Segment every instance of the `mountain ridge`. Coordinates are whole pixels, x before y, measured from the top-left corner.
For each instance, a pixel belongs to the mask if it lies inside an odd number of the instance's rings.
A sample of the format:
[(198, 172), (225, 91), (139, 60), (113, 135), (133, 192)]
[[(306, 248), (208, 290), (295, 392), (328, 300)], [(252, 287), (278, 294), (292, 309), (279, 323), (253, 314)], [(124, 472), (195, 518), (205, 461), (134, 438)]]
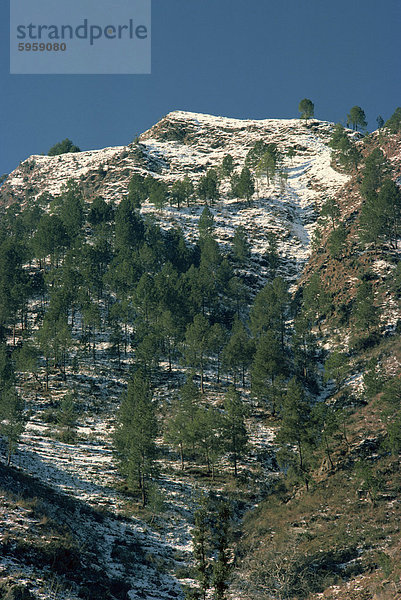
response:
[[(284, 156), (290, 147), (297, 153), (292, 159), (285, 158), (285, 167), (288, 173), (286, 191), (278, 181), (268, 186), (261, 178), (251, 206), (247, 206), (230, 197), (229, 181), (223, 180), (221, 186), (221, 200), (211, 207), (215, 217), (215, 224), (222, 243), (232, 240), (234, 227), (242, 224), (252, 232), (254, 256), (266, 252), (265, 234), (270, 230), (277, 234), (280, 254), (291, 265), (289, 277), (297, 277), (310, 252), (310, 238), (319, 208), (329, 194), (335, 194), (348, 180), (348, 176), (337, 172), (331, 166), (331, 151), (328, 144), (334, 124), (324, 121), (312, 120), (307, 127), (298, 119), (241, 120), (174, 110), (141, 135), (130, 145), (61, 155), (54, 157), (31, 156), (11, 173), (0, 190), (0, 202), (25, 201), (26, 197), (36, 198), (45, 193), (55, 196), (59, 195), (67, 180), (72, 179), (82, 186), (86, 200), (91, 201), (97, 196), (118, 203), (127, 192), (130, 179), (134, 173), (152, 176), (171, 185), (177, 180), (187, 175), (195, 185), (208, 168), (217, 168), (226, 154), (232, 154), (236, 171), (240, 167), (252, 145), (262, 138), (267, 143), (275, 143)], [(197, 225), (201, 211), (199, 207), (178, 210), (171, 206), (164, 209), (161, 224), (166, 227), (181, 226), (188, 241), (194, 242), (198, 234)], [(143, 214), (155, 214), (155, 209), (147, 201), (142, 207)]]

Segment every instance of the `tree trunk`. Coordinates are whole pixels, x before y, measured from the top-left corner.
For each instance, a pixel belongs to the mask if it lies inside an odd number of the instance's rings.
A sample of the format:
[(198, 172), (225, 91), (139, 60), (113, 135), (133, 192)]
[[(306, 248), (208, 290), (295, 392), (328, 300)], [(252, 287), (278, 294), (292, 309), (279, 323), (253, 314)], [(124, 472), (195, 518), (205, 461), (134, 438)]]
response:
[(180, 442), (180, 451), (181, 465), (181, 469), (184, 470), (184, 454), (182, 446), (182, 442)]
[(326, 453), (330, 464), (330, 468), (333, 470), (334, 469), (334, 465), (331, 456), (331, 454), (327, 438), (328, 437), (324, 436), (325, 437)]

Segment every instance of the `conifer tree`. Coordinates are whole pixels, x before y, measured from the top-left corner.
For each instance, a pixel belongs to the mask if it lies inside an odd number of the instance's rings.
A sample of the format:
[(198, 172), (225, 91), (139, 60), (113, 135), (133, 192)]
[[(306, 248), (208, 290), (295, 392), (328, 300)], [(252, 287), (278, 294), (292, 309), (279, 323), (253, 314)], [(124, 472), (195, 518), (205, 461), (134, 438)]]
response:
[(256, 168), (256, 172), (259, 177), (263, 175), (266, 177), (267, 184), (270, 185), (274, 180), (278, 166), (279, 161), (280, 157), (276, 144), (269, 144), (264, 152), (261, 157), (258, 163)]
[(186, 175), (183, 180), (183, 194), (184, 192), (186, 202), (188, 208), (190, 205), (191, 199), (193, 198), (195, 189), (194, 190), (194, 186), (192, 182), (187, 175)]
[(395, 111), (391, 117), (386, 121), (385, 126), (393, 135), (401, 130), (401, 107), (397, 107)]
[(311, 408), (305, 397), (302, 387), (296, 378), (292, 378), (289, 383), (283, 402), (283, 406), (281, 414), (281, 424), (280, 429), (276, 437), (277, 443), (286, 444), (296, 447), (297, 451), (296, 455), (292, 452), (290, 448), (283, 448), (278, 454), (279, 463), (286, 469), (289, 476), (293, 476), (295, 480), (302, 481), (305, 483), (307, 490), (309, 489), (311, 464), (309, 460), (310, 450), (316, 446), (316, 429), (315, 424), (311, 418)]
[(256, 350), (251, 371), (252, 389), (253, 393), (259, 400), (267, 402), (269, 399), (270, 392), (277, 376), (286, 374), (286, 361), (281, 346), (280, 341), (277, 336), (272, 330), (268, 330), (261, 335), (257, 341), (256, 346)]
[(6, 385), (0, 391), (0, 437), (5, 440), (7, 451), (7, 466), (10, 465), (12, 456), (16, 449), (19, 440), (25, 428), (24, 408), (24, 404), (22, 400), (15, 390), (14, 386)]
[(237, 477), (237, 468), (238, 460), (245, 450), (247, 445), (248, 436), (247, 435), (244, 419), (247, 413), (246, 409), (239, 393), (232, 385), (224, 397), (224, 411), (223, 432), (226, 448), (229, 453), (232, 462), (234, 466), (234, 476)]
[(164, 181), (160, 180), (154, 180), (151, 185), (149, 189), (149, 201), (156, 206), (155, 207), (161, 211), (165, 205), (168, 199), (169, 194), (167, 185)]
[(234, 386), (237, 382), (239, 378), (243, 386), (245, 386), (245, 375), (251, 363), (254, 352), (254, 345), (243, 323), (237, 318), (236, 318), (233, 325), (230, 338), (223, 351), (222, 359), (224, 367), (228, 371), (232, 372)]
[(172, 415), (168, 422), (165, 436), (166, 440), (179, 449), (181, 466), (184, 470), (185, 455), (186, 451), (194, 451), (197, 438), (197, 412), (199, 408), (200, 395), (199, 390), (193, 380), (193, 376), (190, 376), (185, 383), (180, 389), (177, 397), (172, 404)]
[(67, 186), (64, 188), (60, 198), (60, 207), (59, 214), (68, 238), (70, 242), (80, 234), (84, 221), (84, 203), (81, 189), (80, 189), (78, 184), (72, 181), (68, 181)]
[(223, 349), (227, 341), (228, 333), (226, 329), (222, 327), (221, 323), (216, 323), (211, 327), (210, 334), (210, 349), (216, 359), (217, 365), (217, 384), (221, 383), (220, 382), (220, 375), (221, 357)]
[(246, 166), (252, 169), (256, 168), (265, 152), (271, 147), (271, 149), (276, 148), (276, 144), (269, 145), (262, 139), (259, 140), (257, 140), (248, 152), (245, 161), (245, 166)]
[(141, 205), (147, 198), (149, 194), (148, 183), (143, 176), (136, 172), (132, 177), (129, 183), (128, 190), (128, 199), (131, 205), (132, 209), (139, 209)]
[(328, 245), (330, 256), (336, 260), (340, 260), (344, 257), (345, 247), (346, 249), (347, 232), (345, 227), (343, 223), (339, 223), (335, 229), (331, 233), (328, 239)]
[(347, 117), (348, 121), (352, 126), (353, 130), (358, 130), (358, 128), (366, 129), (367, 125), (366, 116), (362, 108), (358, 106), (355, 106), (351, 108), (350, 112)]
[(266, 284), (264, 288), (257, 294), (250, 312), (250, 325), (253, 336), (257, 338), (264, 332), (271, 330), (277, 334), (280, 340), (282, 350), (284, 350), (284, 346), (286, 322), (286, 317), (288, 310), (289, 301), (288, 284), (282, 277), (277, 277), (270, 283)]
[(317, 372), (318, 352), (316, 339), (312, 332), (312, 323), (304, 311), (296, 316), (294, 323), (294, 329), (292, 339), (293, 363), (294, 371), (299, 380), (303, 382), (312, 392), (318, 392)]
[(251, 198), (255, 191), (254, 179), (250, 170), (246, 165), (242, 170), (240, 174), (234, 174), (231, 180), (232, 196), (239, 198), (245, 198), (249, 204)]
[(212, 236), (214, 229), (214, 218), (213, 214), (206, 205), (203, 210), (199, 219), (198, 226), (199, 234), (201, 241), (208, 236)]
[(232, 568), (229, 559), (230, 523), (232, 516), (231, 510), (228, 503), (220, 499), (216, 504), (215, 513), (214, 536), (215, 556), (212, 568), (212, 584), (214, 588), (214, 600), (226, 600), (227, 596), (226, 593), (229, 587), (229, 578)]
[(329, 218), (331, 221), (332, 227), (334, 230), (337, 220), (340, 215), (340, 210), (337, 203), (334, 198), (329, 198), (323, 205), (321, 209), (321, 216), (325, 218)]
[(348, 370), (348, 362), (346, 354), (340, 351), (334, 350), (329, 356), (326, 360), (324, 364), (324, 377), (325, 381), (334, 380), (338, 388), (341, 386)]
[(365, 158), (362, 174), (362, 180), (360, 188), (362, 196), (366, 199), (376, 199), (378, 191), (385, 177), (389, 172), (390, 168), (388, 162), (380, 148), (376, 148)]
[(197, 509), (194, 514), (195, 525), (193, 531), (194, 556), (199, 592), (189, 597), (205, 600), (213, 589), (213, 600), (226, 600), (229, 580), (232, 567), (229, 557), (229, 547), (231, 539), (231, 532), (232, 510), (227, 501), (210, 493), (208, 497), (204, 495), (200, 498)]
[(309, 99), (305, 98), (300, 101), (298, 109), (301, 114), (301, 119), (305, 119), (306, 125), (309, 119), (314, 116), (314, 105), (312, 101)]
[(322, 318), (330, 312), (331, 304), (330, 297), (328, 293), (325, 289), (318, 273), (313, 273), (303, 290), (303, 309), (306, 318), (310, 319), (313, 323), (317, 322), (320, 331), (320, 326)]
[(358, 287), (353, 310), (353, 314), (356, 326), (359, 331), (367, 331), (369, 332), (377, 326), (379, 321), (379, 316), (378, 309), (375, 305), (374, 300), (374, 294), (372, 286), (368, 281), (362, 281)]
[(201, 391), (204, 392), (204, 371), (208, 358), (208, 352), (210, 348), (210, 333), (208, 320), (201, 314), (196, 314), (192, 323), (188, 325), (186, 332), (185, 343), (185, 358), (187, 363), (192, 368), (199, 368), (201, 380)]
[(55, 156), (66, 153), (75, 153), (81, 151), (79, 147), (73, 144), (73, 142), (67, 138), (51, 147), (48, 153), (48, 156)]
[(211, 579), (211, 567), (209, 559), (210, 551), (210, 537), (209, 512), (205, 498), (202, 498), (199, 506), (194, 515), (194, 527), (193, 534), (194, 556), (196, 568), (197, 578), (200, 590), (202, 600), (206, 600), (208, 590), (210, 589)]
[(208, 471), (212, 476), (212, 481), (215, 478), (216, 464), (224, 453), (224, 446), (223, 431), (224, 423), (223, 416), (217, 408), (209, 405), (210, 406), (200, 406), (196, 414), (195, 426), (196, 446), (204, 460)]
[(221, 167), (221, 172), (224, 178), (225, 177), (229, 177), (232, 173), (234, 169), (234, 162), (233, 157), (229, 154), (227, 154), (223, 159)]
[(217, 201), (219, 197), (219, 184), (218, 177), (217, 173), (215, 169), (209, 169), (205, 175), (201, 176), (198, 184), (197, 191), (199, 197), (207, 206), (208, 202), (213, 205), (213, 202)]
[(137, 485), (141, 491), (143, 507), (147, 502), (147, 488), (150, 477), (155, 473), (155, 466), (156, 450), (155, 439), (158, 431), (154, 405), (148, 380), (144, 376), (142, 372), (138, 370), (128, 385), (127, 391), (122, 400), (117, 416), (117, 425), (114, 436), (115, 449), (121, 470), (130, 485)]
[(397, 248), (399, 233), (399, 227), (401, 219), (401, 194), (399, 186), (395, 182), (390, 179), (384, 179), (377, 198), (378, 210), (382, 218), (383, 225), (382, 230), (383, 237), (390, 242), (393, 248)]

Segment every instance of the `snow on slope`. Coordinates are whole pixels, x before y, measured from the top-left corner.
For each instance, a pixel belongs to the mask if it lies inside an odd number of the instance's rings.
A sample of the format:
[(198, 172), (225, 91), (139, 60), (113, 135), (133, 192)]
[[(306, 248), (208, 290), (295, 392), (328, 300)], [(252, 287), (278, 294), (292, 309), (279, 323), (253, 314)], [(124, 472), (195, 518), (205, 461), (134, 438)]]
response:
[[(51, 157), (33, 156), (22, 163), (9, 177), (0, 191), (0, 199), (8, 203), (12, 198), (23, 200), (29, 195), (37, 197), (46, 192), (54, 196), (60, 193), (64, 184), (71, 178), (80, 182), (88, 201), (99, 195), (108, 200), (118, 202), (126, 191), (133, 172), (148, 173), (169, 183), (188, 175), (195, 184), (208, 168), (219, 166), (227, 153), (233, 156), (237, 171), (242, 169), (247, 152), (257, 140), (262, 139), (268, 143), (274, 142), (284, 154), (291, 148), (297, 152), (294, 159), (286, 159), (285, 165), (288, 171), (288, 180), (285, 190), (279, 182), (269, 186), (262, 180), (258, 180), (258, 190), (249, 206), (244, 201), (229, 198), (230, 186), (228, 180), (223, 180), (221, 187), (221, 200), (212, 207), (219, 241), (223, 244), (229, 243), (238, 225), (243, 225), (248, 233), (256, 263), (254, 267), (258, 274), (265, 275), (257, 260), (267, 247), (266, 235), (270, 230), (277, 235), (279, 252), (286, 263), (285, 275), (291, 279), (297, 276), (309, 255), (311, 234), (317, 214), (316, 210), (328, 196), (333, 195), (346, 183), (348, 177), (333, 170), (330, 165), (331, 151), (328, 146), (333, 124), (315, 120), (307, 127), (297, 119), (242, 120), (178, 111), (169, 114), (139, 138), (139, 142), (132, 145)], [(144, 214), (155, 214), (163, 227), (181, 226), (188, 240), (193, 241), (197, 238), (197, 223), (203, 207), (199, 205), (179, 210), (168, 206), (161, 215), (148, 202), (141, 208)]]
[[(311, 234), (316, 218), (316, 209), (328, 196), (336, 194), (348, 179), (330, 168), (331, 152), (327, 145), (333, 125), (327, 122), (313, 121), (308, 128), (298, 120), (243, 120), (174, 111), (141, 136), (137, 144), (55, 157), (33, 156), (26, 160), (9, 177), (0, 190), (0, 200), (6, 203), (16, 200), (24, 201), (28, 196), (36, 198), (45, 192), (54, 196), (60, 193), (64, 184), (70, 179), (80, 182), (88, 201), (99, 195), (110, 201), (118, 202), (126, 191), (133, 173), (149, 173), (170, 183), (187, 175), (196, 183), (208, 168), (220, 165), (224, 156), (229, 153), (233, 156), (237, 171), (242, 169), (247, 152), (257, 140), (262, 139), (268, 143), (275, 142), (283, 153), (292, 148), (297, 151), (293, 160), (286, 159), (289, 180), (284, 190), (279, 183), (269, 186), (263, 181), (258, 181), (258, 190), (249, 206), (243, 201), (231, 198), (229, 182), (225, 179), (221, 185), (221, 199), (211, 207), (215, 220), (217, 238), (223, 246), (229, 244), (238, 225), (243, 225), (248, 232), (254, 261), (249, 270), (263, 277), (265, 268), (258, 260), (267, 247), (266, 235), (270, 230), (278, 236), (280, 253), (285, 266), (284, 273), (291, 280), (298, 275), (309, 255)], [(81, 438), (75, 445), (64, 444), (52, 438), (41, 418), (41, 400), (37, 398), (29, 401), (32, 415), (15, 461), (19, 466), (55, 488), (92, 506), (110, 509), (117, 517), (109, 517), (102, 527), (95, 525), (94, 532), (102, 541), (104, 570), (110, 575), (122, 573), (118, 558), (112, 558), (113, 549), (128, 537), (137, 540), (143, 549), (154, 561), (154, 565), (136, 565), (136, 574), (125, 574), (132, 581), (131, 600), (143, 597), (165, 599), (179, 596), (177, 581), (168, 574), (158, 574), (159, 564), (168, 564), (176, 556), (181, 560), (188, 560), (190, 548), (190, 529), (187, 506), (194, 502), (191, 487), (169, 460), (167, 469), (162, 465), (166, 506), (165, 522), (160, 531), (154, 531), (137, 518), (123, 518), (125, 501), (115, 488), (118, 476), (111, 452), (112, 407), (99, 414), (92, 409), (79, 427)], [(174, 207), (166, 207), (161, 214), (148, 202), (141, 209), (144, 215), (154, 215), (163, 227), (181, 226), (188, 240), (193, 242), (197, 237), (197, 223), (204, 206), (196, 205), (178, 210)], [(99, 389), (101, 404), (116, 403), (120, 392), (113, 367), (105, 355), (103, 365), (109, 381), (114, 380), (114, 390), (104, 387), (97, 371), (86, 366), (86, 385), (93, 381)], [(250, 423), (251, 444), (255, 449), (250, 461), (259, 464), (259, 456), (269, 450), (272, 433), (258, 423)], [(79, 389), (85, 387), (73, 374), (69, 375)]]

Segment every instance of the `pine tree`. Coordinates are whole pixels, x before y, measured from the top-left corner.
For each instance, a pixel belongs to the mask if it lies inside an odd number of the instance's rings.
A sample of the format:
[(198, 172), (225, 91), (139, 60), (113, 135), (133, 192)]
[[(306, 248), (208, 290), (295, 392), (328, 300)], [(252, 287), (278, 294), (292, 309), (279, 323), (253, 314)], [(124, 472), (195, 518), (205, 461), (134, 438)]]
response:
[(377, 197), (378, 210), (382, 216), (383, 226), (383, 237), (390, 242), (393, 248), (397, 248), (399, 233), (399, 228), (401, 217), (401, 193), (397, 184), (390, 179), (385, 179), (383, 182)]
[(296, 316), (294, 323), (294, 329), (292, 339), (293, 365), (294, 371), (299, 380), (312, 391), (316, 393), (318, 391), (317, 366), (319, 354), (316, 339), (312, 331), (312, 324), (310, 319), (304, 311)]
[(206, 205), (203, 210), (199, 219), (198, 225), (199, 235), (201, 240), (209, 236), (213, 235), (215, 225), (214, 224), (214, 218), (213, 214)]
[(332, 226), (333, 230), (340, 215), (340, 211), (339, 207), (337, 203), (334, 198), (329, 198), (323, 205), (320, 213), (322, 217), (331, 219)]
[(76, 401), (74, 393), (67, 393), (61, 400), (57, 416), (59, 426), (61, 429), (61, 441), (68, 443), (73, 442), (75, 438), (75, 434), (74, 430), (76, 423)]
[(193, 552), (194, 556), (198, 583), (200, 588), (202, 600), (206, 600), (208, 590), (210, 589), (211, 579), (211, 568), (209, 560), (210, 548), (210, 537), (209, 512), (205, 498), (201, 498), (199, 506), (194, 515), (193, 544), (194, 548)]
[(232, 516), (232, 512), (228, 503), (222, 500), (219, 500), (215, 509), (214, 540), (215, 552), (215, 556), (212, 567), (212, 584), (214, 588), (214, 600), (226, 600), (226, 593), (229, 587), (229, 577), (232, 570), (232, 567), (229, 561), (230, 523)]
[(196, 446), (203, 457), (208, 471), (212, 476), (213, 481), (215, 477), (216, 465), (217, 461), (221, 458), (224, 453), (224, 442), (222, 434), (224, 425), (223, 416), (218, 408), (209, 405), (199, 407), (195, 417), (195, 434)]
[(314, 105), (312, 101), (309, 99), (305, 98), (300, 101), (298, 109), (301, 114), (301, 119), (305, 119), (306, 125), (309, 119), (314, 116)]
[(240, 265), (244, 265), (250, 255), (250, 245), (248, 241), (248, 237), (244, 226), (240, 225), (235, 230), (233, 241), (233, 252), (234, 258), (238, 261)]
[(93, 227), (97, 227), (106, 223), (110, 223), (114, 217), (114, 208), (112, 204), (106, 203), (104, 199), (100, 197), (96, 197), (90, 206), (88, 214), (88, 221)]
[(143, 220), (138, 211), (133, 210), (130, 201), (127, 197), (124, 196), (117, 208), (115, 216), (115, 245), (117, 250), (124, 253), (133, 249), (138, 249), (143, 242), (145, 231)]
[(390, 132), (390, 133), (394, 134), (400, 131), (401, 129), (401, 107), (397, 107), (395, 111), (391, 117), (386, 121), (385, 126)]
[(193, 539), (195, 565), (200, 594), (195, 593), (191, 598), (201, 598), (205, 600), (209, 595), (212, 587), (214, 600), (226, 600), (226, 593), (228, 589), (229, 578), (232, 568), (229, 558), (229, 549), (231, 538), (231, 532), (232, 510), (230, 505), (222, 498), (209, 494), (209, 496), (203, 495), (200, 499), (194, 515), (195, 524), (192, 535)]
[(254, 179), (250, 170), (246, 165), (241, 171), (240, 175), (234, 174), (231, 180), (231, 187), (233, 196), (239, 198), (245, 198), (249, 204), (251, 198), (255, 191)]
[(270, 283), (266, 284), (264, 288), (257, 294), (250, 312), (250, 323), (253, 336), (257, 338), (264, 332), (271, 330), (277, 334), (280, 340), (282, 350), (284, 350), (284, 346), (286, 323), (286, 319), (288, 312), (289, 302), (288, 283), (281, 277), (277, 277)]
[(193, 198), (194, 192), (194, 186), (192, 182), (187, 175), (186, 175), (183, 180), (183, 189), (187, 206), (188, 208), (190, 205), (191, 199)]
[(182, 180), (178, 180), (174, 182), (170, 192), (170, 196), (171, 202), (176, 204), (179, 211), (182, 204), (185, 202), (186, 198), (185, 184)]
[(230, 338), (223, 351), (222, 360), (224, 367), (227, 370), (232, 372), (234, 386), (237, 382), (238, 377), (245, 387), (245, 375), (251, 363), (254, 352), (254, 345), (243, 323), (237, 318), (236, 318), (233, 325)]
[(358, 128), (366, 129), (367, 125), (366, 116), (362, 108), (358, 106), (355, 106), (351, 108), (350, 112), (347, 117), (348, 121), (352, 126), (353, 130), (358, 130)]
[(48, 153), (48, 156), (55, 156), (66, 153), (75, 153), (81, 151), (79, 147), (73, 144), (73, 142), (67, 138), (51, 147)]
[(218, 200), (219, 196), (219, 184), (218, 177), (217, 173), (215, 169), (209, 169), (206, 174), (201, 177), (198, 184), (197, 191), (199, 197), (207, 206), (208, 202), (213, 205), (213, 202)]
[(335, 229), (331, 233), (328, 239), (328, 245), (330, 256), (336, 260), (341, 260), (344, 256), (344, 252), (346, 247), (347, 233), (346, 229), (343, 223), (339, 223)]
[(197, 412), (199, 408), (200, 396), (199, 390), (193, 380), (193, 376), (190, 376), (185, 383), (180, 389), (177, 397), (172, 404), (172, 415), (168, 422), (165, 436), (166, 440), (174, 446), (179, 449), (180, 454), (181, 468), (184, 469), (185, 452), (190, 450), (194, 451), (197, 437), (197, 424), (196, 422)]
[(59, 214), (68, 238), (70, 242), (80, 234), (81, 232), (84, 221), (84, 203), (82, 193), (78, 184), (72, 181), (68, 181), (67, 186), (64, 188), (60, 198), (60, 209)]
[(277, 455), (279, 462), (287, 471), (289, 477), (293, 476), (296, 481), (302, 480), (309, 490), (310, 474), (311, 465), (309, 461), (310, 449), (314, 448), (317, 442), (315, 424), (311, 418), (311, 408), (305, 397), (302, 387), (296, 379), (292, 378), (288, 384), (288, 388), (283, 401), (283, 405), (281, 415), (281, 425), (275, 440), (279, 443), (297, 447), (297, 452), (295, 456), (289, 447), (283, 449)]
[(270, 148), (271, 148), (273, 152), (273, 148), (277, 148), (276, 144), (267, 144), (263, 139), (259, 139), (261, 140), (256, 141), (247, 154), (245, 161), (245, 166), (246, 166), (252, 169), (256, 168), (265, 152)]
[(132, 177), (129, 184), (128, 189), (128, 199), (131, 205), (132, 209), (139, 209), (141, 205), (147, 198), (149, 194), (148, 186), (144, 176), (140, 175), (139, 173), (135, 173)]
[(6, 384), (0, 392), (0, 437), (5, 440), (7, 451), (7, 466), (10, 465), (12, 456), (16, 449), (19, 440), (25, 428), (24, 408), (24, 404), (22, 400), (18, 395), (14, 387)]
[(148, 380), (144, 376), (141, 371), (137, 371), (128, 385), (127, 391), (123, 398), (117, 416), (117, 425), (114, 436), (114, 444), (121, 470), (130, 485), (137, 485), (141, 491), (143, 507), (147, 502), (147, 487), (149, 478), (155, 473), (155, 466), (156, 450), (155, 439), (158, 431), (154, 405)]
[(229, 154), (227, 154), (223, 159), (221, 167), (221, 172), (224, 178), (225, 177), (229, 177), (232, 173), (234, 169), (234, 162), (233, 157)]
[(225, 396), (224, 401), (224, 409), (223, 434), (225, 441), (225, 445), (231, 460), (234, 466), (234, 476), (237, 477), (237, 468), (238, 460), (245, 450), (247, 445), (248, 438), (244, 420), (247, 411), (239, 393), (231, 386)]
[(347, 372), (349, 368), (348, 361), (346, 354), (342, 352), (334, 350), (329, 356), (326, 360), (324, 364), (324, 377), (325, 381), (333, 380), (336, 382), (337, 388), (340, 388), (343, 382)]
[(359, 331), (363, 331), (367, 330), (369, 332), (377, 326), (379, 321), (379, 316), (378, 309), (374, 303), (374, 294), (373, 289), (370, 283), (366, 281), (362, 281), (358, 287), (353, 312), (356, 326)]
[(277, 336), (271, 329), (261, 334), (256, 344), (256, 350), (251, 370), (252, 390), (253, 394), (261, 401), (268, 402), (271, 390), (277, 376), (286, 374), (286, 361), (281, 346), (280, 341)]
[(185, 343), (185, 358), (187, 363), (192, 368), (200, 368), (201, 386), (201, 391), (204, 392), (204, 371), (208, 358), (208, 352), (210, 348), (210, 338), (209, 321), (201, 314), (197, 314), (194, 318), (192, 323), (188, 325), (186, 332)]
[(269, 185), (273, 182), (281, 160), (281, 156), (279, 152), (276, 144), (272, 143), (267, 145), (266, 149), (263, 153), (256, 167), (256, 172), (259, 177), (263, 175), (266, 177), (267, 183)]
[(375, 148), (366, 158), (364, 162), (364, 167), (362, 173), (362, 181), (360, 187), (362, 196), (366, 199), (376, 199), (378, 191), (385, 177), (390, 171), (389, 163), (388, 162), (380, 148)]
[(310, 319), (313, 323), (317, 322), (320, 331), (321, 319), (330, 312), (331, 306), (330, 296), (324, 287), (318, 273), (313, 273), (303, 290), (303, 310), (306, 317)]
[(154, 204), (156, 208), (162, 211), (164, 206), (167, 202), (169, 194), (167, 185), (164, 181), (160, 180), (154, 180), (151, 185), (149, 189), (149, 199), (150, 203)]
[(211, 327), (210, 334), (210, 349), (216, 359), (217, 367), (216, 365), (217, 375), (217, 384), (221, 383), (220, 382), (220, 377), (221, 357), (223, 349), (227, 341), (228, 333), (226, 329), (222, 327), (221, 323), (216, 323)]

